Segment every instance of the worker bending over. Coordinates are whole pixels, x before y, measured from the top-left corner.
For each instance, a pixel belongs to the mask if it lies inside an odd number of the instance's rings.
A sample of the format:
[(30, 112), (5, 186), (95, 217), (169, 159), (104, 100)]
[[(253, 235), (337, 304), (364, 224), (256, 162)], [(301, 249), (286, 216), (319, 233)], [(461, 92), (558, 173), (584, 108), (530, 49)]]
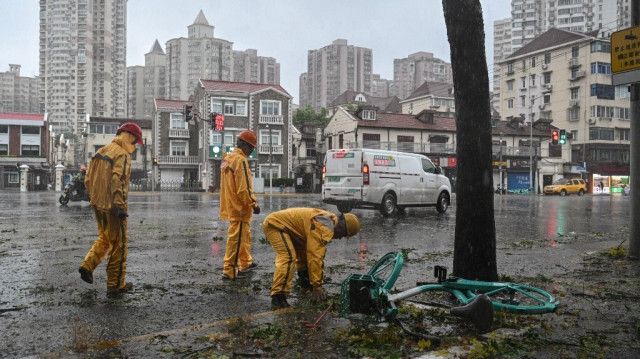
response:
[(275, 269), (271, 291), (272, 305), (281, 308), (289, 307), (287, 300), (292, 283), (295, 263), (301, 287), (307, 289), (311, 289), (314, 298), (321, 299), (326, 298), (322, 285), (324, 281), (324, 259), (326, 251), (326, 246), (332, 239), (353, 236), (360, 231), (360, 222), (354, 214), (344, 214), (336, 215), (321, 209), (307, 208), (290, 208), (269, 214), (263, 222), (263, 230), (269, 242), (276, 252)]

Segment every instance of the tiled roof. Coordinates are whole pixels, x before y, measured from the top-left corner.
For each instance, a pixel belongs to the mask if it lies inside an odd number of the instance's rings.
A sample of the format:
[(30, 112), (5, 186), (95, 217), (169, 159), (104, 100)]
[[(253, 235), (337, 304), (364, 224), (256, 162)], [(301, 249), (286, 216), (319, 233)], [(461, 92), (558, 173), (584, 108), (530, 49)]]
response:
[[(496, 121), (496, 126), (492, 128), (492, 135), (498, 135), (502, 132), (503, 136), (529, 136), (531, 131), (529, 123), (523, 123), (523, 127), (515, 127), (509, 126), (509, 121)], [(543, 137), (547, 136), (550, 137), (551, 135), (549, 131), (538, 130), (534, 125), (533, 132), (533, 136), (538, 137)]]
[(200, 10), (197, 16), (192, 25), (205, 25), (210, 26), (202, 10)]
[(44, 115), (42, 114), (34, 114), (12, 113), (0, 113), (0, 120), (37, 120), (44, 121)]
[(90, 116), (90, 122), (103, 123), (116, 123), (120, 125), (128, 122), (132, 122), (138, 124), (141, 128), (146, 129), (152, 129), (152, 119), (134, 119), (122, 118), (102, 117), (98, 117)]
[(453, 84), (438, 82), (425, 82), (420, 86), (410, 95), (403, 101), (409, 100), (415, 98), (421, 97), (427, 95), (432, 95), (438, 97), (453, 97)]
[(434, 123), (432, 124), (423, 122), (417, 119), (416, 116), (408, 114), (386, 113), (377, 112), (376, 116), (376, 120), (363, 120), (355, 116), (353, 112), (348, 112), (357, 119), (358, 127), (394, 128), (398, 128), (420, 130), (428, 130), (454, 132), (456, 131), (455, 119), (446, 117), (434, 117)]
[[(386, 97), (380, 97), (372, 96), (364, 94), (366, 101), (366, 105), (371, 105), (376, 107), (380, 110), (388, 112), (401, 112), (401, 106), (399, 100), (396, 96)], [(345, 91), (333, 101), (329, 105), (329, 107), (333, 107), (342, 105), (351, 104), (355, 103), (356, 96), (364, 93), (360, 92), (347, 90)]]
[(210, 92), (213, 91), (224, 91), (231, 92), (248, 93), (248, 94), (271, 88), (280, 92), (281, 92), (290, 97), (292, 97), (286, 90), (279, 85), (269, 84), (255, 83), (237, 82), (223, 81), (209, 80), (201, 79), (200, 81), (206, 91)]
[(518, 57), (525, 54), (537, 52), (543, 49), (560, 45), (582, 39), (592, 38), (595, 31), (586, 34), (567, 31), (555, 28), (551, 28), (551, 29), (537, 37), (518, 50), (506, 58), (509, 59)]
[(154, 45), (153, 45), (151, 50), (150, 51), (151, 53), (155, 52), (159, 53), (164, 54), (164, 52), (158, 40), (156, 38)]
[(184, 107), (185, 104), (192, 104), (192, 102), (184, 100), (159, 99), (154, 99), (156, 104), (156, 108), (160, 109), (173, 110), (178, 110), (182, 111)]

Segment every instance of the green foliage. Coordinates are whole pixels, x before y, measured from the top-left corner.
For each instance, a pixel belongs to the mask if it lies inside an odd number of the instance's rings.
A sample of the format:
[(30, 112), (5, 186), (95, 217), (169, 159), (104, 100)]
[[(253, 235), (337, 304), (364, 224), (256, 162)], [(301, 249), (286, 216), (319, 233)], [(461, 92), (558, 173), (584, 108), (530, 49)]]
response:
[(299, 109), (294, 113), (293, 117), (293, 121), (294, 125), (309, 124), (314, 124), (321, 127), (325, 127), (330, 119), (328, 112), (326, 108), (321, 109), (320, 113), (316, 113), (312, 107), (308, 106), (308, 107)]
[[(272, 179), (273, 187), (281, 187), (279, 186), (289, 187), (293, 186), (295, 182), (295, 178), (274, 178)], [(268, 184), (268, 179), (266, 182), (265, 180), (265, 185)]]
[(613, 247), (608, 250), (607, 255), (612, 258), (617, 259), (626, 257), (627, 253), (626, 249), (619, 245)]

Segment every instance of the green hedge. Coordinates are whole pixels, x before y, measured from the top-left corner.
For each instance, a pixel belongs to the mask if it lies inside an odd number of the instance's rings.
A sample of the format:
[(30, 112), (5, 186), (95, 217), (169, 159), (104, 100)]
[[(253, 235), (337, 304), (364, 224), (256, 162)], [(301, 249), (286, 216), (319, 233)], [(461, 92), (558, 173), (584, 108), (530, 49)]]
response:
[[(289, 187), (293, 186), (295, 182), (295, 178), (274, 178), (272, 179), (273, 187), (281, 187), (279, 186)], [(265, 180), (265, 186), (269, 186), (269, 180), (267, 177)]]

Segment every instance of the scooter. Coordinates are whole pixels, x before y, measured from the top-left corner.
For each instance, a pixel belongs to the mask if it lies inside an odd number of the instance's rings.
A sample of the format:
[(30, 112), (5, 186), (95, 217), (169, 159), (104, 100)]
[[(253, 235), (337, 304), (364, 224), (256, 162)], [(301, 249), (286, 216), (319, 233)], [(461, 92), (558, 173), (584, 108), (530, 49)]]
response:
[(90, 199), (86, 190), (84, 183), (76, 180), (72, 180), (66, 184), (59, 198), (59, 204), (66, 205), (70, 201), (89, 201)]

